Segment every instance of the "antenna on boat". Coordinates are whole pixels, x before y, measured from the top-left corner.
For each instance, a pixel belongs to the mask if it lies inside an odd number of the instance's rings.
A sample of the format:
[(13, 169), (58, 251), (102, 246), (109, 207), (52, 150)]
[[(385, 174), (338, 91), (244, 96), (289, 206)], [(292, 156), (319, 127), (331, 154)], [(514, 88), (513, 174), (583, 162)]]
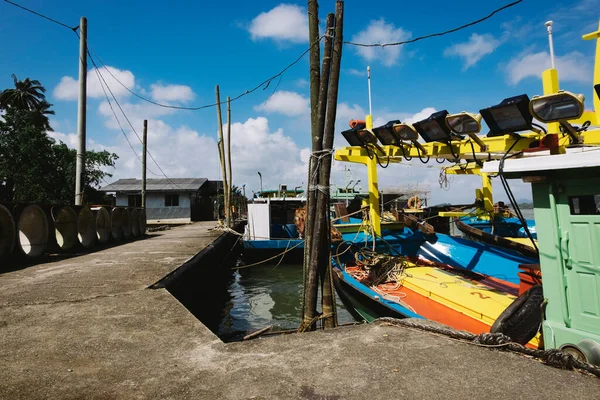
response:
[(369, 113), (372, 117), (372, 106), (371, 87), (371, 86), (370, 67), (371, 66), (367, 66), (367, 70), (368, 86), (368, 90), (369, 108)]
[(549, 47), (551, 63), (551, 68), (555, 70), (555, 60), (553, 44), (552, 33), (552, 29), (553, 21), (548, 21), (544, 24), (547, 28), (549, 43)]

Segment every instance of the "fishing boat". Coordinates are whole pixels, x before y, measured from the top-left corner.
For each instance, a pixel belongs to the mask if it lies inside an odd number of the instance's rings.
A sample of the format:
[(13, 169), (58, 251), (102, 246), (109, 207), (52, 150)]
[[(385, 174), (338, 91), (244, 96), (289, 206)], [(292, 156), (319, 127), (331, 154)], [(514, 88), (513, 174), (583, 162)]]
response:
[[(571, 354), (579, 360), (600, 365), (600, 239), (597, 233), (600, 222), (600, 160), (595, 153), (600, 145), (600, 129), (587, 129), (591, 126), (600, 126), (600, 29), (583, 37), (588, 40), (596, 40), (594, 111), (584, 110), (583, 96), (559, 90), (557, 69), (551, 68), (542, 73), (544, 95), (530, 98), (526, 95), (514, 96), (474, 114), (467, 113), (451, 114), (444, 110), (412, 125), (395, 121), (373, 129), (370, 114), (363, 125), (342, 133), (351, 146), (336, 150), (335, 160), (365, 164), (372, 188), (377, 188), (377, 167), (379, 163), (401, 162), (409, 157), (458, 159), (457, 172), (479, 167), (482, 173), (498, 176), (507, 190), (511, 203), (515, 203), (507, 179), (518, 177), (531, 184), (540, 250), (539, 263), (513, 263), (510, 269), (496, 269), (494, 264), (480, 263), (481, 258), (494, 254), (505, 258), (509, 249), (481, 243), (481, 253), (471, 254), (471, 263), (457, 262), (462, 254), (451, 247), (453, 239), (441, 235), (420, 245), (411, 252), (407, 244), (399, 244), (395, 255), (381, 251), (381, 243), (389, 242), (380, 225), (378, 190), (370, 190), (369, 209), (374, 242), (368, 253), (356, 242), (335, 254), (332, 261), (336, 288), (341, 298), (358, 315), (367, 320), (383, 316), (427, 318), (476, 333), (488, 330), (508, 334), (515, 341), (527, 344), (534, 347), (542, 343), (536, 337), (540, 324), (545, 348), (555, 348)], [(478, 135), (483, 117), (491, 131), (484, 137)], [(429, 250), (436, 243), (442, 244), (440, 249)], [(536, 125), (534, 118), (547, 126)], [(431, 254), (440, 259), (432, 262)]]
[(306, 198), (302, 197), (303, 191), (297, 188), (293, 191), (288, 191), (286, 185), (281, 185), (277, 191), (262, 191), (247, 206), (248, 216), (243, 239), (243, 258), (245, 262), (252, 263), (277, 258), (276, 261), (297, 262), (303, 258), (303, 242), (295, 222), (296, 211), (304, 207), (306, 203)]

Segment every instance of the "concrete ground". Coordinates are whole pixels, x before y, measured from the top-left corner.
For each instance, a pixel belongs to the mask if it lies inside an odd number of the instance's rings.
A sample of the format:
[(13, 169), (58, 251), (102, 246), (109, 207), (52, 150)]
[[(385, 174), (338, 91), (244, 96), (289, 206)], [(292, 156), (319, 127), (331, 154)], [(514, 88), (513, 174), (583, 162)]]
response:
[(492, 398), (547, 399), (600, 398), (600, 380), (582, 373), (555, 369), (523, 356), (479, 347), (432, 334), (384, 324), (361, 325), (299, 335), (278, 336), (237, 343), (224, 344), (164, 289), (146, 289), (213, 241), (219, 233), (209, 230), (211, 223), (198, 223), (153, 234), (150, 238), (76, 257), (38, 265), (0, 275), (0, 399), (50, 398), (55, 399), (171, 398), (206, 399), (309, 399)]

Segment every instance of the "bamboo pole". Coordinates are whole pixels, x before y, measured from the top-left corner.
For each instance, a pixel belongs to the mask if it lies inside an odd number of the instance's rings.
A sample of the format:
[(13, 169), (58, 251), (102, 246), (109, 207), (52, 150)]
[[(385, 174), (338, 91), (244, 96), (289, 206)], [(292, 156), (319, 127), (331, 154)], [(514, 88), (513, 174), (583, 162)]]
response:
[[(227, 209), (229, 208), (228, 199), (228, 184), (226, 167), (225, 160), (225, 156), (223, 138), (223, 127), (220, 100), (220, 92), (219, 87), (220, 86), (216, 85), (216, 98), (217, 108), (218, 128), (218, 132), (219, 138), (218, 145), (221, 168), (222, 173), (223, 177), (223, 183), (224, 199), (225, 215), (227, 219)], [(229, 222), (226, 218), (226, 224)]]
[(231, 157), (231, 140), (230, 142), (231, 134), (231, 115), (230, 98), (228, 95), (227, 100), (227, 170), (229, 186), (228, 187), (228, 204), (229, 204), (227, 216), (228, 224), (229, 226), (233, 226), (232, 209), (232, 205), (233, 197), (232, 190), (233, 182), (232, 178)]
[[(338, 0), (336, 4), (335, 29), (329, 83), (329, 87), (323, 141), (323, 149), (330, 152), (323, 157), (320, 173), (320, 185), (329, 188), (332, 159), (331, 151), (333, 147), (337, 109), (338, 94), (343, 42), (343, 25), (344, 3)], [(337, 316), (334, 297), (335, 293), (333, 286), (330, 251), (330, 232), (329, 207), (329, 190), (321, 195), (317, 204), (317, 211), (325, 223), (321, 229), (324, 235), (324, 246), (321, 255), (327, 258), (320, 263), (322, 274), (322, 314), (332, 316), (324, 319), (324, 328), (332, 328), (337, 326)]]
[[(313, 321), (316, 315), (316, 308), (318, 284), (318, 271), (311, 268), (310, 258), (314, 216), (316, 207), (315, 178), (315, 168), (314, 157), (310, 156), (308, 165), (307, 198), (304, 238), (305, 242), (304, 249), (303, 280), (302, 322), (298, 331), (310, 330), (314, 325)], [(319, 64), (320, 60), (320, 46), (314, 43), (319, 39), (318, 0), (308, 0), (309, 39), (310, 49), (310, 90), (312, 154), (321, 150), (322, 142), (321, 136), (318, 132), (318, 101), (320, 82)]]
[[(314, 172), (319, 176), (316, 185), (322, 189), (316, 191), (316, 204), (313, 227), (314, 226), (311, 246), (310, 263), (310, 270), (317, 270), (321, 281), (322, 309), (324, 315), (331, 315), (330, 299), (332, 295), (330, 291), (324, 292), (323, 285), (325, 274), (329, 265), (329, 250), (330, 242), (328, 224), (329, 190), (329, 183), (323, 180), (324, 176), (323, 157), (327, 157), (325, 153), (319, 155), (321, 161), (319, 170)], [(332, 30), (334, 23), (334, 14), (330, 13), (327, 17), (326, 26), (326, 36), (323, 55), (318, 106), (318, 133), (320, 137), (324, 139), (324, 131), (327, 108), (328, 108), (328, 95), (330, 75), (333, 37)], [(335, 323), (331, 323), (336, 318), (325, 318), (323, 327), (335, 327)], [(327, 150), (322, 140), (321, 149)], [(325, 312), (325, 304), (327, 303), (328, 312)]]

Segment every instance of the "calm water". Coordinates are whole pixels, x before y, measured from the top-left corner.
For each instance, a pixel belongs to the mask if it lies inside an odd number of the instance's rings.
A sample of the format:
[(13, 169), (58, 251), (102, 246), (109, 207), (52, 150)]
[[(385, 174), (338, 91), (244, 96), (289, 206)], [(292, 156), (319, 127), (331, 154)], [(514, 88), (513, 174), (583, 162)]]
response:
[[(265, 264), (235, 271), (228, 288), (230, 298), (224, 308), (221, 322), (218, 331), (219, 336), (228, 341), (238, 339), (251, 332), (272, 325), (274, 329), (296, 329), (301, 321), (302, 291), (302, 282), (303, 276), (302, 265), (277, 265)], [(338, 323), (344, 323), (354, 321), (353, 317), (347, 312), (340, 300), (336, 297), (338, 316)]]

